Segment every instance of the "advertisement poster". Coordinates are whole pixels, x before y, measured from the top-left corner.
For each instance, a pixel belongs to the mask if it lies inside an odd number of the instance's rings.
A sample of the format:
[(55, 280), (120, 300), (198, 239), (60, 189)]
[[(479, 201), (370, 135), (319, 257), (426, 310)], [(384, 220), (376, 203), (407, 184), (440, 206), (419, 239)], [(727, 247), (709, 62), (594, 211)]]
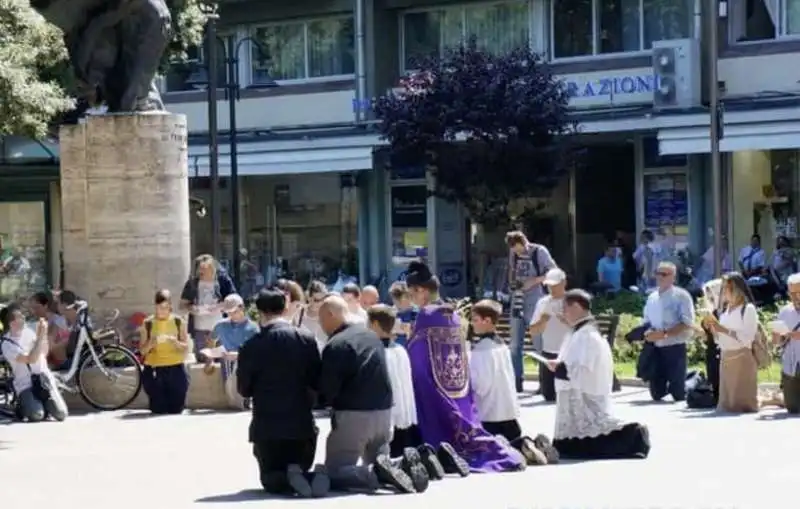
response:
[(689, 235), (689, 215), (687, 178), (685, 174), (675, 173), (677, 174), (666, 174), (644, 175), (644, 219), (645, 227), (664, 240), (674, 248), (680, 249), (688, 245)]

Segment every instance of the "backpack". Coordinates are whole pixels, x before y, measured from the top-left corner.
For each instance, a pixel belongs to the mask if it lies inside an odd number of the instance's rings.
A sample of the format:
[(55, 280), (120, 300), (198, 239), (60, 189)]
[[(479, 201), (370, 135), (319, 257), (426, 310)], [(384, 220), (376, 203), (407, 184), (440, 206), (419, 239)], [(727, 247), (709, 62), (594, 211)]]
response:
[[(751, 350), (755, 360), (757, 367), (759, 370), (768, 368), (771, 365), (772, 361), (767, 341), (767, 333), (759, 320), (757, 331), (751, 346)], [(746, 306), (742, 306), (741, 312), (743, 317)]]
[(703, 373), (693, 373), (687, 381), (686, 403), (688, 408), (695, 409), (707, 409), (716, 407), (717, 403), (714, 393), (713, 387)]

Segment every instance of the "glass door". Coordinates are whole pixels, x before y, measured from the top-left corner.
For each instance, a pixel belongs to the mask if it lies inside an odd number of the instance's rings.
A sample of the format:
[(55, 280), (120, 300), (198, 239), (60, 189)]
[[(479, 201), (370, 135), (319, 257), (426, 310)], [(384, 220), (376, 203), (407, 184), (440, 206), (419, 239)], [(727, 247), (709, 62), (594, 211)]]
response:
[(46, 201), (0, 201), (0, 303), (28, 297), (33, 293), (48, 288), (47, 223), (47, 210)]

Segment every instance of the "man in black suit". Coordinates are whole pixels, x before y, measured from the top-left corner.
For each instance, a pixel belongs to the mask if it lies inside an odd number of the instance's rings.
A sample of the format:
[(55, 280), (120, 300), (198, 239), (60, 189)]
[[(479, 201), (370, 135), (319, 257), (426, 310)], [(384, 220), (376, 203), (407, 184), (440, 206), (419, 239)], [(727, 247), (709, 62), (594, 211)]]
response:
[(261, 483), (267, 492), (278, 494), (296, 494), (302, 497), (321, 497), (327, 494), (330, 482), (321, 466), (313, 473), (309, 472), (315, 457), (318, 431), (312, 411), (320, 373), (321, 361), (316, 339), (307, 331), (299, 329), (291, 324), (285, 316), (287, 311), (287, 298), (279, 288), (260, 291), (256, 299), (256, 306), (259, 311), (261, 331), (245, 343), (239, 352), (237, 371), (238, 392), (245, 398), (252, 398), (253, 410), (249, 436), (259, 466)]
[[(386, 484), (401, 493), (412, 493), (416, 491), (414, 484), (407, 473), (393, 465), (388, 456), (393, 429), (391, 419), (393, 400), (384, 347), (377, 335), (362, 324), (350, 323), (347, 303), (339, 295), (330, 295), (323, 301), (319, 314), (320, 325), (329, 338), (322, 354), (322, 367), (319, 387), (324, 398), (332, 407), (331, 430), (326, 443), (326, 466), (333, 488), (343, 490), (374, 490)], [(416, 466), (408, 465), (410, 473), (419, 470)]]

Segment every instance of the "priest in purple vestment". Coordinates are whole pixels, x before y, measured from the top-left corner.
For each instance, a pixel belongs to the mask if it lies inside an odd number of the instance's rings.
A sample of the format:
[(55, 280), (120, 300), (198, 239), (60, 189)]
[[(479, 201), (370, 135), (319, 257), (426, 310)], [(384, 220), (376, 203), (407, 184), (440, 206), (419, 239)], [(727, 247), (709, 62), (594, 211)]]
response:
[(483, 429), (477, 414), (469, 381), (468, 350), (466, 338), (462, 337), (460, 318), (454, 308), (439, 299), (439, 280), (423, 262), (411, 262), (405, 279), (414, 303), (420, 308), (407, 348), (410, 357), (419, 428), (424, 441), (429, 444), (449, 443), (461, 457), (467, 461), (472, 472), (490, 472), (517, 471), (525, 468), (525, 459), (519, 452)]

